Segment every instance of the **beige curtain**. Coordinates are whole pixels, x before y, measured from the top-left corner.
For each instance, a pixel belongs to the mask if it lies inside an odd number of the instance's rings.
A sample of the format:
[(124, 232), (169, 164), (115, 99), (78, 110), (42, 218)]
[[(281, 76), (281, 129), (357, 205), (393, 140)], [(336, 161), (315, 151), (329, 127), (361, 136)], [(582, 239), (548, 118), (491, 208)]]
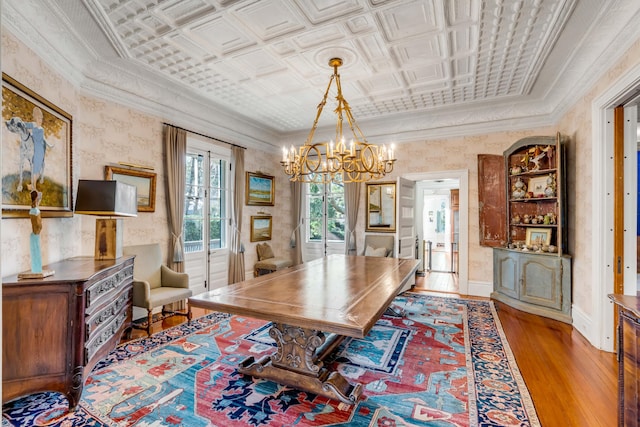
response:
[(297, 182), (291, 182), (292, 200), (292, 224), (295, 225), (291, 235), (290, 244), (293, 254), (292, 259), (293, 265), (303, 264), (302, 240), (303, 208), (302, 210), (303, 202), (303, 190), (304, 186), (303, 183)]
[(168, 261), (167, 265), (174, 270), (180, 272), (184, 272), (184, 258), (183, 239), (182, 232), (183, 228), (185, 185), (186, 145), (186, 131), (169, 125), (164, 125), (165, 169), (165, 176), (167, 209), (169, 229), (171, 237), (170, 241)]
[(356, 182), (344, 183), (344, 192), (346, 212), (346, 218), (347, 222), (346, 224), (345, 255), (357, 255), (357, 244), (355, 232), (358, 218), (360, 194), (361, 184)]
[(245, 280), (244, 249), (241, 240), (241, 236), (242, 218), (245, 187), (244, 152), (243, 148), (234, 146), (232, 149), (233, 162), (235, 166), (234, 181), (234, 187), (235, 191), (233, 197), (231, 220), (231, 236), (229, 266), (228, 282), (231, 284)]

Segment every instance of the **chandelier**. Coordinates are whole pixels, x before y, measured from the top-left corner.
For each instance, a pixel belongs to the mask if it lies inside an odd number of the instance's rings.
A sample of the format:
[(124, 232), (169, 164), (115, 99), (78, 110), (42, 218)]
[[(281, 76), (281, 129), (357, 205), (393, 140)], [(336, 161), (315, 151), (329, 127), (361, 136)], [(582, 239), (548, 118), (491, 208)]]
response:
[[(354, 182), (362, 182), (378, 179), (391, 172), (395, 161), (393, 144), (389, 147), (369, 144), (355, 121), (348, 103), (343, 97), (338, 69), (344, 62), (339, 58), (332, 58), (328, 63), (334, 70), (317, 112), (313, 125), (304, 144), (297, 149), (292, 145), (289, 150), (283, 147), (282, 159), (281, 163), (286, 174), (290, 176), (291, 181), (310, 183), (327, 183), (340, 180), (345, 183)], [(313, 138), (330, 89), (335, 79), (337, 90), (337, 106), (335, 110), (337, 117), (335, 140), (314, 143)], [(343, 129), (344, 115), (354, 138), (347, 143), (343, 134)]]

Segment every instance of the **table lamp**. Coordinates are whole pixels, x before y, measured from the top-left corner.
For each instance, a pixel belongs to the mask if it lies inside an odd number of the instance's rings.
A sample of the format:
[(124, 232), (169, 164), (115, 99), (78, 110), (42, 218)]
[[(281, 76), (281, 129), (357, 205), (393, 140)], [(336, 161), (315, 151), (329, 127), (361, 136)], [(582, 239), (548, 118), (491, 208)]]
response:
[(100, 180), (79, 180), (74, 213), (98, 216), (107, 218), (98, 218), (96, 221), (95, 260), (110, 260), (120, 258), (123, 254), (123, 226), (122, 217), (137, 217), (137, 190), (135, 186), (116, 181)]

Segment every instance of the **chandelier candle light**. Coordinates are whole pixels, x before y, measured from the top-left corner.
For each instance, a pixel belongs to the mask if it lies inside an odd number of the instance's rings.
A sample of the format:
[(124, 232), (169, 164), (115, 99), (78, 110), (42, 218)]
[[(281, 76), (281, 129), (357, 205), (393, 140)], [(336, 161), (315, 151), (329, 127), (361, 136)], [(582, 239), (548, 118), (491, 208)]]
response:
[[(334, 70), (317, 112), (313, 125), (305, 142), (297, 151), (293, 145), (288, 151), (284, 146), (281, 164), (286, 174), (290, 176), (291, 181), (311, 183), (326, 183), (342, 179), (343, 183), (356, 182), (362, 182), (381, 178), (392, 171), (395, 160), (393, 144), (389, 147), (369, 144), (355, 121), (348, 103), (343, 97), (338, 69), (344, 62), (339, 58), (332, 58), (328, 63)], [(335, 110), (337, 118), (335, 141), (313, 143), (313, 138), (330, 89), (335, 79), (337, 90), (337, 106)], [(353, 139), (347, 144), (343, 135), (343, 116), (346, 116), (349, 127), (353, 135)]]

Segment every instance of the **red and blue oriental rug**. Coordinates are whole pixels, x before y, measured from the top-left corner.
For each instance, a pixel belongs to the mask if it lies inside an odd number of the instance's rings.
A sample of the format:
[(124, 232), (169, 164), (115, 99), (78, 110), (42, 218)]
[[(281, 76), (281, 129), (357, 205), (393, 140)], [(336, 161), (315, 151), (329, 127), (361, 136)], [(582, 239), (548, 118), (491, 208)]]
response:
[(7, 403), (3, 406), (3, 426), (183, 426), (187, 427), (212, 426), (425, 426), (540, 426), (531, 399), (513, 358), (491, 302), (445, 298), (406, 293), (398, 296), (394, 303), (407, 312), (404, 317), (383, 316), (365, 339), (345, 339), (329, 360), (349, 381), (364, 384), (363, 398), (355, 405), (349, 405), (263, 380), (258, 380), (238, 374), (235, 367), (250, 354), (257, 359), (272, 352), (275, 345), (268, 335), (269, 323), (254, 319), (215, 313), (146, 338), (122, 345), (98, 364), (86, 382), (80, 405), (74, 414), (65, 414), (66, 399), (58, 393), (39, 393)]

